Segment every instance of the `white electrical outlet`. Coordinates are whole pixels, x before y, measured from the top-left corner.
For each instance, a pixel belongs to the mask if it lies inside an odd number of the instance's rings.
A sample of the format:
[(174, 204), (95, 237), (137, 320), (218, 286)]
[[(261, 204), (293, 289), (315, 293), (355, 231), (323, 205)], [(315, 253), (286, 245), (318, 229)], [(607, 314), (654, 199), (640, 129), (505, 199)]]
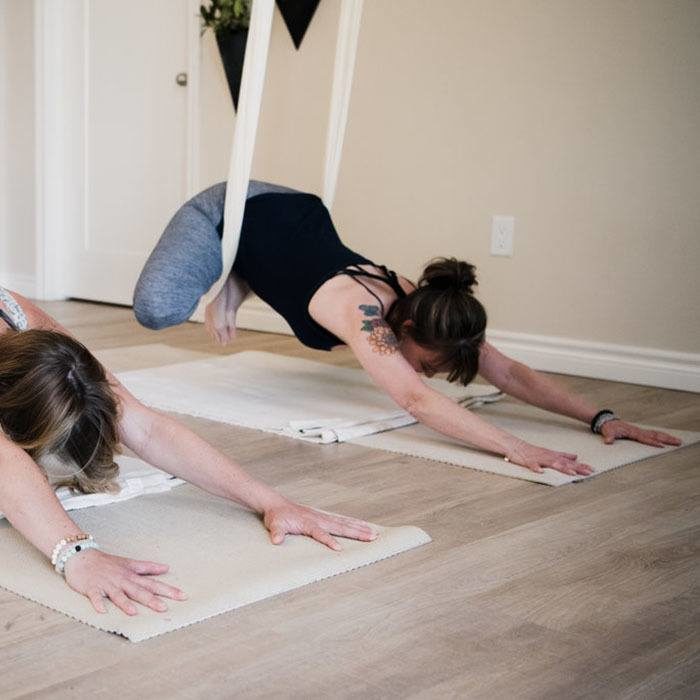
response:
[(491, 255), (498, 256), (507, 256), (509, 257), (513, 255), (513, 243), (515, 219), (511, 216), (500, 216), (494, 215), (492, 219), (491, 244)]

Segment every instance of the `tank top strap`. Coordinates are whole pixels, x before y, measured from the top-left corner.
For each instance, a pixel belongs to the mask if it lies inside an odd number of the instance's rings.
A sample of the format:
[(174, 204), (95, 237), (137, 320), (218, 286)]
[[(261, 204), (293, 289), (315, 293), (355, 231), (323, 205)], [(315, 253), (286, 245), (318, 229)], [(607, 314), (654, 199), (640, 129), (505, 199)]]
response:
[(385, 316), (385, 308), (383, 303), (379, 297), (360, 279), (365, 278), (373, 279), (386, 283), (397, 295), (397, 297), (405, 297), (406, 293), (401, 286), (397, 276), (395, 272), (387, 269), (386, 265), (371, 264), (381, 270), (383, 274), (379, 274), (367, 271), (363, 269), (357, 264), (344, 268), (335, 274), (346, 275), (365, 288), (378, 302), (382, 311), (382, 316)]
[(26, 330), (28, 326), (26, 315), (18, 303), (8, 290), (0, 286), (0, 303), (4, 305), (6, 309), (0, 308), (0, 317), (14, 330), (19, 331)]
[(382, 265), (377, 266), (384, 272), (385, 276), (385, 280), (396, 294), (399, 298), (407, 296), (405, 291), (399, 282), (397, 274), (392, 270), (388, 270), (386, 266)]

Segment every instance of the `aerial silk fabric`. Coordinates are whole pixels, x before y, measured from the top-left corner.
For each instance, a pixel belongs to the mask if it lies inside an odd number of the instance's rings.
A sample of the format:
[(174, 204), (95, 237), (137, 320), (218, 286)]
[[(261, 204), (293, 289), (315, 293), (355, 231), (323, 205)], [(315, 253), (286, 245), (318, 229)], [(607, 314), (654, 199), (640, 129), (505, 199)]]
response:
[(251, 172), (264, 85), (274, 6), (274, 0), (255, 0), (252, 5), (250, 25), (244, 61), (239, 108), (235, 123), (233, 142), (228, 174), (222, 240), (222, 273), (220, 278), (207, 293), (207, 302), (212, 301), (223, 287), (232, 269), (238, 247), (247, 193)]

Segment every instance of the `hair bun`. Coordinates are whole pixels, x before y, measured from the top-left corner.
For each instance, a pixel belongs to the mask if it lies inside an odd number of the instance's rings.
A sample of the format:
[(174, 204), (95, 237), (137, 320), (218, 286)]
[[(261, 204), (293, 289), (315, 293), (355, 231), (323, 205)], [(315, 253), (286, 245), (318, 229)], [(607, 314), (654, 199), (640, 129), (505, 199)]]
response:
[(440, 290), (462, 290), (472, 294), (472, 287), (477, 284), (475, 270), (475, 266), (455, 258), (437, 258), (430, 262), (426, 267), (420, 279), (419, 286), (427, 286)]

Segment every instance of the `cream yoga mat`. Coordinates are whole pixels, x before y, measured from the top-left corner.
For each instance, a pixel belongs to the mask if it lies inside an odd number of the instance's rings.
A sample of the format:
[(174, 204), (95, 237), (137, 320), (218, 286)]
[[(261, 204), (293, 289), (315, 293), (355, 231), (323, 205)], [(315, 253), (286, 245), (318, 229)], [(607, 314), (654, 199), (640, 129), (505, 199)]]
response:
[[(473, 450), (422, 426), (410, 425), (412, 419), (401, 418), (393, 401), (374, 385), (363, 371), (262, 352), (244, 352), (237, 354), (118, 374), (119, 378), (142, 401), (159, 409), (267, 431), (296, 438), (323, 442), (323, 434), (332, 431), (338, 440), (555, 486), (580, 480), (585, 477), (573, 477), (551, 470), (538, 474), (479, 451)], [(578, 454), (580, 459), (596, 468), (596, 474), (678, 448), (653, 448), (622, 440), (611, 446), (605, 445), (581, 423), (510, 401), (476, 408), (486, 419), (529, 442)], [(493, 393), (494, 387), (458, 387), (437, 378), (426, 382), (455, 400), (464, 399), (466, 394), (488, 395)], [(700, 433), (671, 430), (687, 444), (700, 441)]]
[[(160, 409), (287, 435), (301, 439), (305, 437), (302, 427), (332, 425), (342, 422), (353, 424), (395, 418), (399, 409), (392, 399), (378, 389), (365, 372), (266, 352), (243, 352), (171, 365), (118, 373), (119, 380), (139, 398), (146, 403)], [(484, 386), (463, 388), (432, 378), (426, 382), (457, 400), (473, 394), (493, 393), (494, 387)], [(140, 348), (133, 348), (133, 353), (138, 356)]]
[(130, 618), (108, 602), (106, 615), (95, 612), (88, 599), (70, 589), (51, 567), (49, 562), (4, 520), (0, 522), (0, 586), (8, 590), (104, 631), (119, 634), (135, 642), (147, 639), (272, 596), (373, 563), (430, 542), (430, 537), (417, 527), (376, 527), (379, 535), (375, 542), (365, 543), (340, 538), (343, 551), (335, 552), (308, 538), (289, 535), (282, 545), (272, 545), (266, 530), (257, 516), (227, 501), (213, 497), (191, 485), (186, 485), (166, 493), (144, 496), (129, 501), (76, 511), (71, 517), (86, 531), (90, 532), (106, 551), (133, 558), (153, 560), (169, 564), (170, 572), (159, 578), (183, 589), (189, 595), (186, 601), (167, 601), (169, 611), (159, 614), (137, 604), (139, 614)]

